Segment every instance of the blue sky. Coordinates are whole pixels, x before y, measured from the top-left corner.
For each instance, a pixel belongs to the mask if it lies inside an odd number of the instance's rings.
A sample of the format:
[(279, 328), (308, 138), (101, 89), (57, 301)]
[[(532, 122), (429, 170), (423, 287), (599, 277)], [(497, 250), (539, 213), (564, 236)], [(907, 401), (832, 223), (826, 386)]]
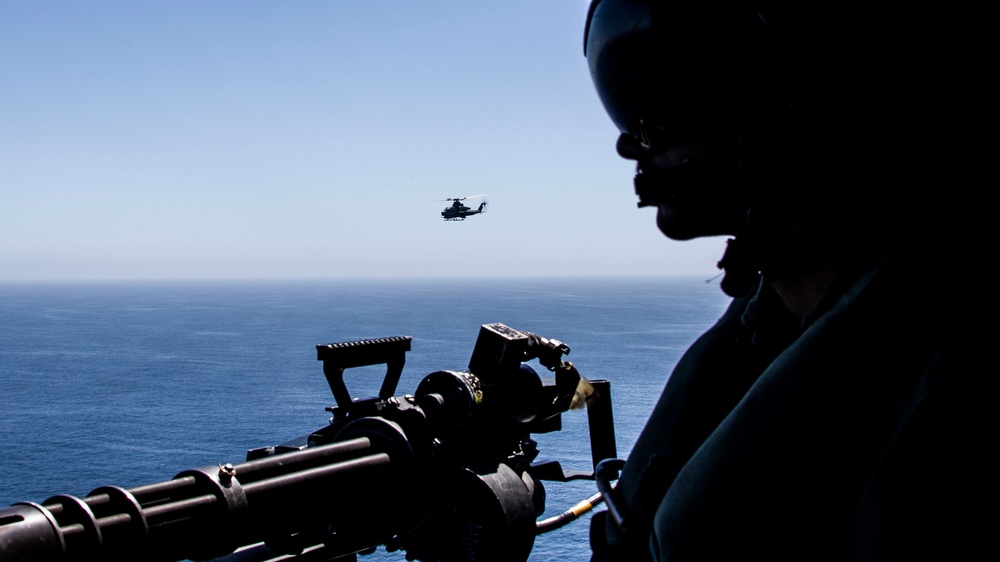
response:
[[(581, 49), (587, 0), (428, 1), (45, 1), (6, 0), (0, 4), (0, 281), (67, 279), (288, 278), (426, 276), (714, 274), (726, 240), (715, 238), (682, 243), (667, 240), (656, 230), (653, 209), (636, 209), (631, 183), (634, 167), (613, 152), (617, 134), (594, 92)], [(490, 199), (488, 213), (460, 222), (443, 222), (439, 198), (483, 193)]]

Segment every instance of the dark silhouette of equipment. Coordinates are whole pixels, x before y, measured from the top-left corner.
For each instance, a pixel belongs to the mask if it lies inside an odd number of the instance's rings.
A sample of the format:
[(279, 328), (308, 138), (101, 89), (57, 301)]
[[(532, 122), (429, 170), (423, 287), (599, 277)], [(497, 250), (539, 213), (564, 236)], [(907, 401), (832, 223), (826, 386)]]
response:
[(457, 197), (440, 199), (440, 201), (452, 201), (453, 203), (442, 211), (441, 215), (445, 221), (458, 221), (465, 220), (466, 217), (483, 213), (488, 209), (488, 200), (484, 198), (480, 203), (477, 208), (472, 208), (460, 202), (467, 199), (485, 197), (482, 195), (475, 195), (473, 196)]
[[(617, 455), (608, 381), (586, 381), (562, 355), (570, 353), (566, 344), (497, 324), (482, 325), (467, 371), (434, 371), (422, 379), (413, 395), (394, 396), (412, 338), (405, 336), (322, 345), (316, 348), (336, 403), (329, 425), (283, 444), (249, 450), (245, 462), (185, 470), (167, 481), (126, 489), (113, 486), (99, 487), (83, 498), (57, 494), (39, 504), (25, 501), (0, 510), (0, 560), (11, 562), (62, 560), (225, 560), (231, 562), (298, 559), (304, 561), (353, 560), (384, 545), (388, 551), (404, 550), (407, 560), (517, 562), (528, 558), (536, 535), (562, 526), (602, 501), (599, 493), (554, 518), (537, 521), (545, 506), (544, 480), (595, 479), (595, 471), (565, 471), (557, 461), (535, 462), (539, 451), (530, 434), (561, 430), (561, 413), (586, 403), (593, 465)], [(345, 369), (382, 364), (388, 366), (378, 396), (360, 400), (349, 393), (343, 377)], [(554, 375), (543, 379), (525, 361), (536, 360)]]

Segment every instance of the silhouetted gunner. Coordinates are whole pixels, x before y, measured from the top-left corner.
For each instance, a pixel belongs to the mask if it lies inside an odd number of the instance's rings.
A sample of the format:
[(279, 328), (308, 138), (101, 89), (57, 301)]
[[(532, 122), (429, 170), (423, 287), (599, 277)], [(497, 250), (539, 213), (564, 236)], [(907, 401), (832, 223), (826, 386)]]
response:
[(973, 316), (994, 317), (989, 297), (976, 295), (963, 272), (984, 257), (982, 208), (967, 194), (988, 161), (966, 131), (987, 116), (986, 49), (974, 25), (987, 19), (978, 7), (924, 7), (902, 2), (708, 2), (593, 0), (585, 35), (585, 53), (598, 95), (619, 131), (618, 154), (637, 163), (634, 187), (641, 206), (655, 206), (657, 227), (672, 240), (728, 235), (722, 289), (734, 299), (726, 313), (681, 357), (625, 465), (610, 502), (622, 517), (594, 516), (592, 527), (593, 560), (953, 560), (995, 556), (994, 528), (976, 505), (994, 505), (996, 486), (985, 473), (986, 447), (996, 436), (988, 336)]

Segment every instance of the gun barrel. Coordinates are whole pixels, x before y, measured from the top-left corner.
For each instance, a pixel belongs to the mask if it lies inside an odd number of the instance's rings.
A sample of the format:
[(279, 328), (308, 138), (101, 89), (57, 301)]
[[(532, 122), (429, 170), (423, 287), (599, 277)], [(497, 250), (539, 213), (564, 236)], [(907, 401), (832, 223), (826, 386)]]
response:
[(128, 489), (109, 486), (98, 488), (82, 499), (66, 495), (53, 496), (40, 504), (27, 502), (0, 509), (0, 558), (6, 562), (101, 559), (203, 560), (229, 554), (237, 548), (282, 536), (301, 535), (321, 520), (329, 526), (343, 509), (330, 509), (329, 502), (357, 499), (357, 495), (340, 491), (385, 488), (393, 465), (389, 453), (375, 450), (367, 436), (258, 459), (239, 464), (186, 470), (170, 480)]

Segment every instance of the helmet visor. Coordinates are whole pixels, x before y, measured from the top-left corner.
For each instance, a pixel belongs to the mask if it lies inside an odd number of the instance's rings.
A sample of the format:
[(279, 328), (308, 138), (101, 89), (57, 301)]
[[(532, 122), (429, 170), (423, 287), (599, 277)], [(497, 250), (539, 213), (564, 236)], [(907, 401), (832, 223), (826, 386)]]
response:
[(694, 133), (702, 135), (713, 134), (720, 129), (733, 130), (740, 128), (754, 105), (759, 112), (762, 78), (760, 66), (765, 27), (763, 20), (754, 10), (726, 7), (724, 2), (659, 2), (651, 0), (594, 0), (590, 7), (584, 41), (584, 49), (592, 79), (605, 110), (621, 132), (632, 136), (647, 148), (679, 142)]

